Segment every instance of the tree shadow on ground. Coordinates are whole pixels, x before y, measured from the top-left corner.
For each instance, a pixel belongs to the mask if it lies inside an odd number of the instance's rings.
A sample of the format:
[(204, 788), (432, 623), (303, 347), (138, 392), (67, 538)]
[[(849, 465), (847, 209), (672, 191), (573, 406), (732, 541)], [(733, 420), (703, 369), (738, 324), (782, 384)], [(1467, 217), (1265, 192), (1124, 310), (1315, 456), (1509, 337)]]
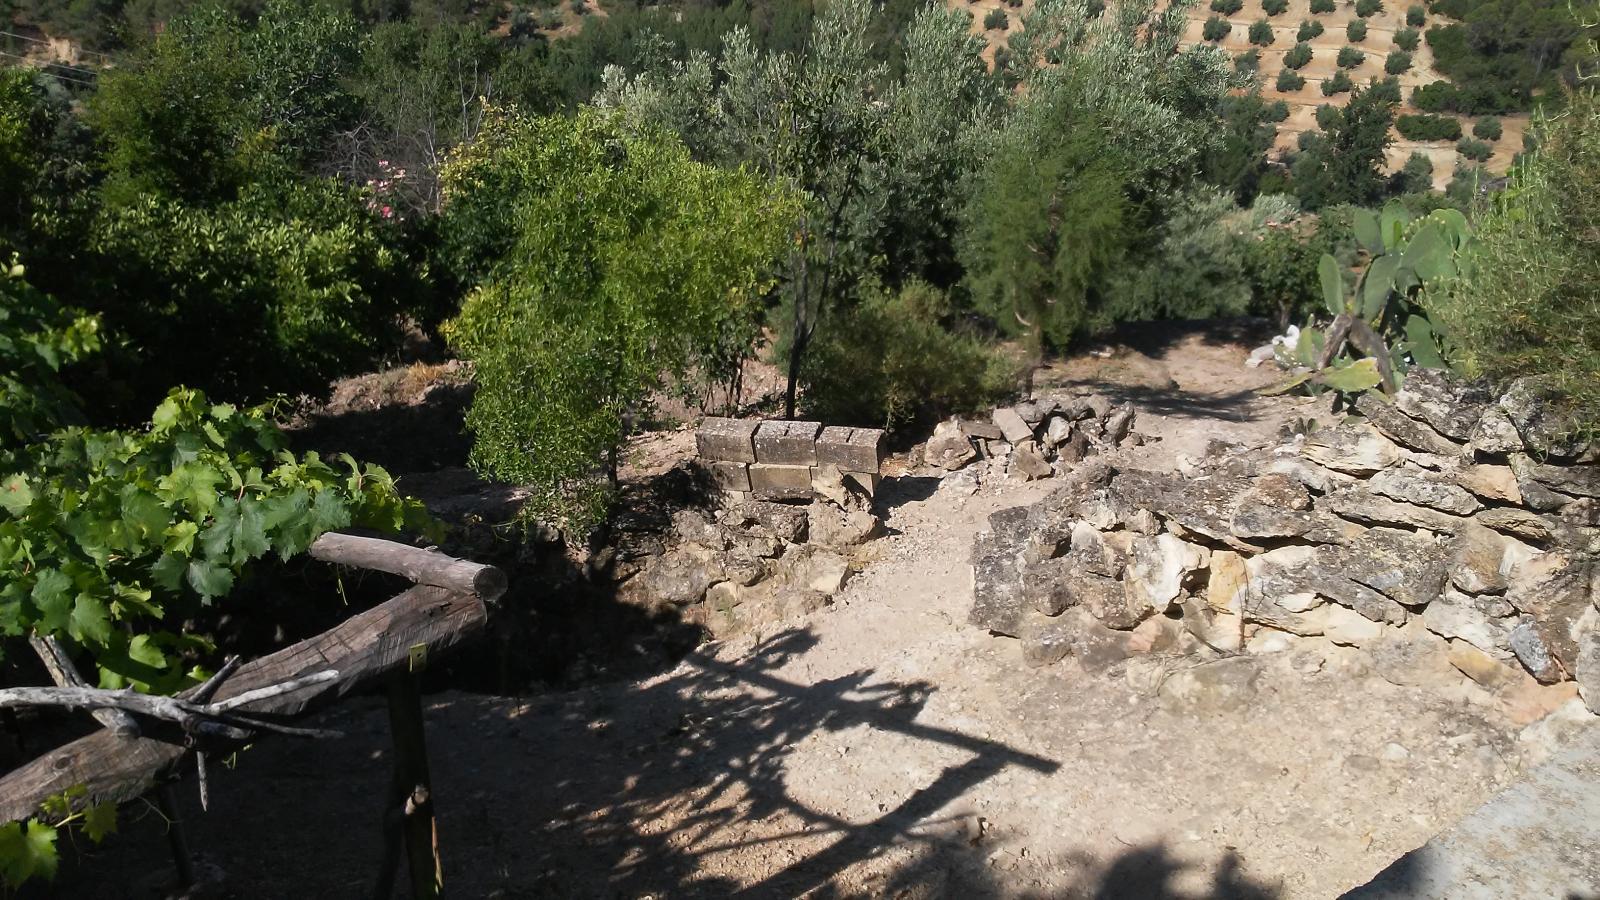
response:
[[(934, 689), (924, 682), (884, 680), (868, 669), (833, 678), (807, 678), (798, 657), (817, 643), (809, 630), (791, 628), (731, 662), (698, 651), (670, 674), (638, 684), (601, 686), (527, 701), (460, 695), (435, 698), (429, 709), (429, 739), (446, 883), (452, 896), (523, 898), (741, 897), (764, 898), (1049, 896), (1178, 900), (1195, 896), (1269, 900), (1275, 893), (1244, 880), (1233, 861), (1214, 871), (1212, 893), (1179, 892), (1172, 884), (1185, 868), (1160, 847), (1138, 848), (1107, 864), (1088, 865), (1068, 890), (1036, 895), (1009, 885), (985, 863), (995, 848), (960, 805), (988, 780), (1011, 768), (1051, 773), (1059, 764), (993, 740), (917, 721)], [(240, 756), (237, 772), (213, 768), (211, 811), (200, 813), (191, 783), (179, 791), (194, 848), (227, 872), (225, 897), (351, 897), (369, 893), (381, 855), (380, 807), (389, 772), (389, 746), (381, 702), (365, 698), (324, 714), (320, 723), (347, 733), (328, 741), (270, 740)], [(56, 895), (84, 898), (156, 896), (138, 885), (170, 867), (159, 817), (129, 818), (117, 841), (64, 863)], [(897, 764), (891, 789), (851, 771), (853, 760), (834, 753), (858, 727), (897, 735), (904, 741), (904, 772)]]
[(1240, 345), (1257, 346), (1268, 342), (1278, 332), (1274, 323), (1266, 319), (1250, 317), (1220, 319), (1173, 320), (1119, 323), (1104, 339), (1103, 343), (1123, 345), (1152, 357), (1158, 357), (1192, 337), (1212, 346)]

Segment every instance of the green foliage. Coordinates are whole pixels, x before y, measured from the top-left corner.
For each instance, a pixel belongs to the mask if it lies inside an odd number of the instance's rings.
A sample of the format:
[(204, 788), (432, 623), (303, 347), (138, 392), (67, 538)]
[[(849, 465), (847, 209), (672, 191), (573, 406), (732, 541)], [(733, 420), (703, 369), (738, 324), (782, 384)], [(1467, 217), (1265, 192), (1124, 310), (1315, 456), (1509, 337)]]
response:
[[(1376, 204), (1384, 196), (1386, 181), (1383, 172), (1386, 150), (1390, 142), (1389, 130), (1397, 103), (1393, 92), (1380, 84), (1352, 94), (1334, 127), (1326, 129), (1327, 140), (1295, 159), (1293, 167), (1297, 195), (1306, 208), (1313, 209), (1344, 203), (1363, 205)], [(1345, 75), (1341, 72), (1323, 85), (1325, 94), (1333, 81)]]
[(1321, 85), (1322, 93), (1327, 96), (1353, 91), (1354, 83), (1346, 71), (1339, 70), (1331, 77), (1324, 80)]
[(1009, 25), (1009, 20), (1007, 15), (1004, 10), (996, 8), (989, 11), (985, 16), (983, 22), (983, 26), (985, 30), (998, 30), (1003, 31), (1007, 29)]
[(1297, 71), (1313, 60), (1313, 49), (1307, 44), (1302, 42), (1297, 44), (1286, 53), (1283, 62), (1286, 69)]
[(1397, 117), (1396, 127), (1401, 136), (1408, 140), (1417, 141), (1453, 141), (1459, 139), (1462, 133), (1459, 121), (1450, 117), (1425, 114), (1407, 114)]
[(1243, 0), (1210, 0), (1210, 9), (1214, 12), (1227, 16), (1235, 15), (1241, 11), (1243, 7)]
[(59, 380), (61, 366), (72, 363), (100, 349), (99, 319), (63, 307), (51, 297), (33, 288), (26, 279), (24, 266), (13, 256), (8, 262), (0, 262), (0, 453), (27, 443), (42, 434), (77, 418), (77, 401)]
[(1286, 68), (1279, 72), (1274, 85), (1276, 90), (1287, 93), (1299, 91), (1306, 85), (1306, 78), (1296, 74), (1292, 69)]
[(1280, 15), (1287, 10), (1288, 4), (1288, 0), (1262, 0), (1262, 7), (1264, 12), (1269, 16), (1274, 17)]
[(1312, 14), (1322, 14), (1335, 12), (1335, 4), (1334, 0), (1311, 0), (1309, 9)]
[(1243, 246), (1243, 264), (1251, 295), (1250, 309), (1257, 314), (1274, 317), (1281, 327), (1287, 327), (1292, 316), (1299, 315), (1317, 289), (1317, 264), (1321, 247), (1307, 237), (1308, 222), (1283, 198), (1278, 198), (1279, 204), (1273, 212), (1257, 215), (1258, 224), (1246, 237)]
[(1569, 397), (1591, 424), (1600, 417), (1600, 344), (1594, 337), (1600, 327), (1600, 242), (1600, 199), (1593, 186), (1600, 182), (1600, 103), (1590, 91), (1580, 91), (1571, 96), (1566, 113), (1547, 122), (1539, 149), (1513, 170), (1510, 187), (1496, 197), (1479, 218), (1479, 238), (1465, 274), (1445, 291), (1430, 294), (1430, 308), (1448, 325), (1460, 348), (1463, 367), (1470, 373), (1496, 377), (1537, 376)]
[(1203, 26), (1202, 35), (1205, 40), (1215, 42), (1222, 40), (1231, 30), (1231, 23), (1222, 17), (1213, 15), (1206, 20)]
[(1382, 0), (1357, 0), (1355, 6), (1355, 10), (1358, 17), (1365, 19), (1375, 15), (1382, 10)]
[(1253, 23), (1250, 27), (1248, 36), (1251, 43), (1258, 46), (1269, 46), (1273, 43), (1274, 37), (1273, 28), (1267, 20), (1263, 19)]
[(1345, 69), (1357, 68), (1365, 61), (1365, 54), (1361, 51), (1352, 47), (1344, 47), (1339, 50), (1336, 60), (1339, 67)]
[(1408, 7), (1405, 20), (1408, 27), (1412, 29), (1420, 28), (1425, 23), (1426, 17), (1426, 8), (1420, 4), (1413, 4)]
[(1394, 36), (1394, 43), (1397, 49), (1410, 53), (1414, 52), (1419, 44), (1420, 36), (1416, 29), (1406, 28), (1397, 31)]
[(1306, 20), (1301, 23), (1297, 32), (1296, 38), (1297, 42), (1305, 43), (1322, 35), (1325, 31), (1325, 27), (1320, 21), (1314, 20)]
[[(1366, 39), (1368, 28), (1367, 24), (1364, 20), (1356, 19), (1347, 24), (1346, 29), (1347, 39), (1353, 43), (1360, 43)], [(1341, 58), (1344, 54), (1343, 48), (1340, 52)]]
[(1411, 104), (1421, 110), (1428, 112), (1437, 112), (1453, 110), (1459, 106), (1459, 93), (1455, 87), (1447, 81), (1436, 81), (1413, 89), (1411, 96)]
[(1392, 75), (1398, 75), (1410, 70), (1412, 63), (1412, 55), (1404, 51), (1397, 50), (1389, 53), (1385, 60), (1385, 73)]
[(1350, 394), (1378, 387), (1394, 392), (1410, 365), (1445, 369), (1452, 344), (1426, 312), (1427, 291), (1459, 275), (1462, 257), (1471, 252), (1471, 236), (1465, 217), (1453, 210), (1441, 210), (1416, 220), (1399, 204), (1389, 204), (1380, 215), (1363, 209), (1353, 212), (1354, 235), (1369, 259), (1352, 292), (1348, 286), (1344, 268), (1332, 254), (1324, 254), (1317, 265), (1322, 298), (1332, 322), (1324, 329), (1304, 328), (1296, 354), (1303, 371), (1286, 388), (1306, 382)]
[(896, 293), (876, 287), (843, 314), (843, 321), (820, 336), (802, 370), (807, 414), (831, 423), (890, 427), (914, 421), (928, 422), (956, 412), (966, 412), (989, 406), (1015, 388), (1016, 368), (1001, 352), (977, 338), (946, 326), (953, 316), (947, 295), (923, 282), (912, 282)]
[(1499, 119), (1491, 117), (1485, 117), (1477, 120), (1473, 125), (1472, 134), (1479, 139), (1492, 142), (1500, 140), (1503, 135), (1503, 127)]
[(1430, 157), (1420, 152), (1413, 152), (1399, 174), (1398, 190), (1402, 193), (1424, 193), (1432, 190), (1434, 167)]
[(1183, 193), (1170, 205), (1163, 220), (1147, 239), (1156, 243), (1142, 264), (1119, 266), (1109, 273), (1110, 288), (1104, 311), (1114, 321), (1209, 318), (1242, 315), (1249, 307), (1251, 292), (1245, 265), (1245, 244), (1250, 225), (1247, 213), (1240, 211), (1231, 195), (1211, 189), (1197, 188)]
[(1239, 73), (1252, 75), (1259, 71), (1261, 58), (1259, 50), (1254, 47), (1236, 55), (1234, 59), (1234, 68)]
[(1459, 87), (1457, 111), (1468, 114), (1503, 113), (1530, 108), (1537, 94), (1558, 94), (1560, 85), (1576, 86), (1581, 65), (1592, 61), (1590, 45), (1584, 40), (1586, 32), (1592, 36), (1593, 21), (1586, 24), (1581, 13), (1586, 7), (1563, 0), (1451, 0), (1436, 5), (1436, 11), (1459, 21), (1430, 27), (1426, 37), (1434, 55), (1435, 67)]
[(1339, 106), (1331, 104), (1322, 104), (1317, 107), (1314, 114), (1318, 127), (1324, 131), (1330, 131), (1339, 127), (1343, 121), (1343, 113)]
[(611, 486), (599, 477), (626, 435), (624, 415), (645, 412), (652, 390), (692, 376), (725, 379), (752, 350), (759, 300), (797, 210), (790, 195), (745, 171), (722, 170), (692, 161), (681, 144), (665, 135), (625, 133), (614, 118), (589, 110), (572, 119), (492, 112), (477, 140), (445, 169), (446, 226), (490, 262), (488, 273), (447, 330), (453, 347), (475, 363), (476, 393), (466, 421), (474, 436), (473, 465), (493, 478), (533, 485), (529, 514), (564, 517), (580, 533), (599, 521)]
[(1485, 162), (1493, 155), (1493, 149), (1490, 144), (1470, 137), (1463, 137), (1457, 143), (1457, 151), (1463, 158), (1480, 163)]

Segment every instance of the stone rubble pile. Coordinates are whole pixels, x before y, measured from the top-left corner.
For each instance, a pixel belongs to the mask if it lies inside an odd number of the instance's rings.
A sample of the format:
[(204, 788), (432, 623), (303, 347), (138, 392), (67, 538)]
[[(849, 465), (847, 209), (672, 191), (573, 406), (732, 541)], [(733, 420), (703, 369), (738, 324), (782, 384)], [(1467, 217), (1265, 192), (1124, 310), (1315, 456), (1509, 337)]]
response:
[(1392, 400), (1370, 393), (1356, 404), (1361, 417), (1310, 432), (1276, 448), (1218, 447), (1182, 475), (1120, 469), (1099, 460), (1084, 466), (1042, 503), (996, 512), (973, 548), (974, 601), (971, 624), (1020, 639), (1026, 662), (1043, 667), (1072, 655), (1093, 671), (1141, 652), (1192, 653), (1216, 657), (1280, 647), (1314, 635), (1368, 652), (1380, 676), (1408, 685), (1464, 676), (1492, 692), (1531, 678), (1544, 685), (1573, 680), (1591, 711), (1600, 710), (1600, 448), (1575, 438), (1573, 425), (1527, 380), (1501, 394), (1416, 371)]
[(1133, 431), (1135, 412), (1131, 404), (1115, 405), (1102, 395), (1061, 400), (1037, 398), (994, 410), (988, 420), (955, 418), (939, 423), (929, 441), (920, 449), (923, 464), (951, 472), (981, 459), (1013, 479), (1027, 481), (1063, 474), (1088, 457), (1127, 443), (1138, 443), (1144, 439)]

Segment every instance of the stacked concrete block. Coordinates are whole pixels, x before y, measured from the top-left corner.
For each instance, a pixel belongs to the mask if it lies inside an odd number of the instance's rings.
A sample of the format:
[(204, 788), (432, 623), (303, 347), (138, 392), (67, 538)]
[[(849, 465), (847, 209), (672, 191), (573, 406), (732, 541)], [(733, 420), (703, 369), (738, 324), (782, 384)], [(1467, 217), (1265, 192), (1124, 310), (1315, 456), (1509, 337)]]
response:
[(707, 418), (697, 433), (697, 448), (700, 460), (718, 486), (729, 492), (750, 493), (761, 499), (798, 500), (814, 497), (817, 484), (838, 483), (832, 473), (869, 494), (877, 488), (883, 451), (883, 430), (834, 426), (825, 427), (817, 422), (739, 420), (724, 418)]

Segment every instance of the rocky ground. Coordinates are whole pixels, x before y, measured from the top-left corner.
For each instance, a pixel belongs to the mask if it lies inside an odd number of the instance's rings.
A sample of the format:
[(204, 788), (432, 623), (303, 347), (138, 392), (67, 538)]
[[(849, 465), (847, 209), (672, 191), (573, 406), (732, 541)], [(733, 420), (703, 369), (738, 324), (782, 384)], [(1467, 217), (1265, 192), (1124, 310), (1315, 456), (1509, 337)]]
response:
[[(1313, 637), (1284, 642), (1277, 652), (1212, 661), (1145, 652), (1089, 672), (1073, 656), (1046, 669), (1026, 666), (1017, 641), (970, 627), (972, 545), (995, 510), (1041, 500), (1059, 479), (1020, 482), (970, 469), (943, 479), (912, 471), (886, 480), (877, 499), (888, 534), (862, 548), (861, 569), (825, 609), (762, 624), (738, 639), (705, 645), (658, 676), (521, 699), (446, 692), (429, 698), (429, 736), (448, 890), (460, 897), (960, 897), (1321, 898), (1339, 895), (1472, 810), (1578, 729), (1593, 727), (1569, 687), (1535, 688), (1518, 706), (1388, 681), (1365, 652)], [(378, 821), (390, 761), (383, 703), (366, 698), (327, 713), (319, 724), (348, 732), (333, 742), (266, 742), (214, 779), (210, 812), (202, 816), (184, 787), (195, 847), (223, 872), (220, 896), (348, 897), (369, 891), (381, 854)], [(1254, 395), (1271, 374), (1242, 367), (1248, 347), (1236, 334), (1172, 333), (1054, 366), (1037, 380), (1040, 393), (1096, 390), (1136, 406), (1145, 443), (1115, 451), (1147, 468), (1172, 470), (1216, 436), (1247, 444), (1276, 442), (1285, 423), (1319, 414), (1308, 401)], [(122, 837), (56, 883), (62, 897), (150, 897), (165, 855), (158, 815), (125, 816)]]

